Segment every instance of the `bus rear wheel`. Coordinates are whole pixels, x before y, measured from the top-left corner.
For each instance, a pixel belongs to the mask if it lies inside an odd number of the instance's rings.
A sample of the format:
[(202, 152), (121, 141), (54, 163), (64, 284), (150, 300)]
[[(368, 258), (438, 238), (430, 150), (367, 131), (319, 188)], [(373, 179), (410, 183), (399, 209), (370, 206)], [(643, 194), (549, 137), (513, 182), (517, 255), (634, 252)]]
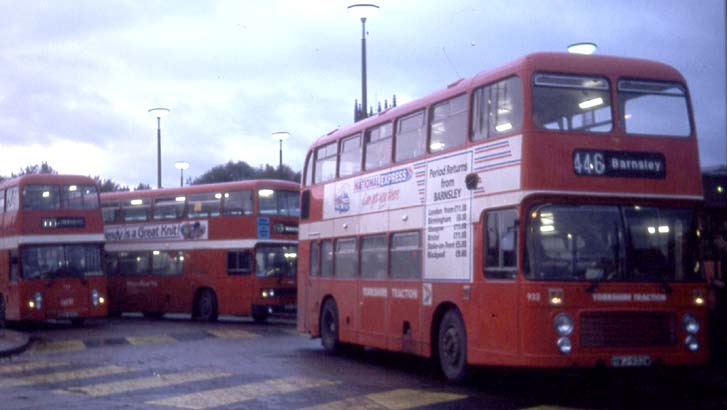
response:
[(267, 306), (253, 306), (252, 313), (252, 317), (256, 323), (260, 324), (264, 324), (267, 320), (269, 315)]
[(336, 303), (333, 299), (328, 299), (324, 304), (321, 313), (320, 326), (321, 342), (325, 350), (331, 353), (335, 353), (339, 351), (340, 345), (338, 329), (338, 315)]
[(195, 318), (199, 320), (211, 322), (216, 320), (218, 315), (218, 308), (216, 294), (210, 289), (203, 289), (198, 296), (195, 308), (196, 313)]
[(467, 363), (467, 340), (465, 326), (460, 314), (456, 309), (451, 309), (445, 313), (440, 324), (438, 332), (437, 355), (441, 372), (448, 381), (455, 382), (461, 381), (465, 378)]

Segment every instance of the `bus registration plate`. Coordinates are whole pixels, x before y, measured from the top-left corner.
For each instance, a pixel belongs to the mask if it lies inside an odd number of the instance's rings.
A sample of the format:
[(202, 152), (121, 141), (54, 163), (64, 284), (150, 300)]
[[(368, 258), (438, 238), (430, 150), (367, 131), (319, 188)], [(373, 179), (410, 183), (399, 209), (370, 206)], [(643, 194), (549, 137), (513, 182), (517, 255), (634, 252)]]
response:
[(619, 356), (611, 356), (611, 366), (616, 367), (646, 367), (650, 366), (652, 362), (650, 357), (647, 355), (623, 355)]

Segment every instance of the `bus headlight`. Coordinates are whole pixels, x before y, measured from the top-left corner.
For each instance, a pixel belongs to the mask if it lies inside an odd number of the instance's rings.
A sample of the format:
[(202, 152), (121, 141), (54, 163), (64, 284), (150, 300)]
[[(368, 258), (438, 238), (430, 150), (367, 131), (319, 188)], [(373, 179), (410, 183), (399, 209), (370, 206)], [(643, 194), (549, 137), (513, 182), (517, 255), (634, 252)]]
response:
[(261, 291), (261, 294), (263, 298), (274, 297), (275, 295), (275, 290), (273, 289), (265, 289)]
[(101, 296), (97, 289), (93, 289), (91, 292), (92, 303), (94, 307), (95, 306), (103, 305), (105, 302), (105, 297)]
[(688, 350), (692, 352), (696, 352), (699, 348), (699, 344), (695, 336), (693, 335), (689, 335), (685, 340), (685, 344)]
[(690, 314), (685, 314), (682, 321), (684, 330), (691, 335), (694, 335), (698, 333), (700, 329), (700, 325), (698, 321), (695, 317)]
[(42, 308), (42, 304), (43, 298), (41, 293), (37, 292), (33, 295), (33, 297), (28, 302), (28, 304), (29, 308), (39, 310)]
[(563, 355), (568, 355), (572, 350), (572, 344), (571, 340), (567, 337), (564, 336), (559, 338), (557, 342), (557, 346), (561, 353), (565, 354)]
[(571, 316), (565, 313), (560, 313), (555, 317), (554, 322), (554, 327), (559, 336), (568, 336), (572, 333), (574, 329), (574, 325), (573, 320)]

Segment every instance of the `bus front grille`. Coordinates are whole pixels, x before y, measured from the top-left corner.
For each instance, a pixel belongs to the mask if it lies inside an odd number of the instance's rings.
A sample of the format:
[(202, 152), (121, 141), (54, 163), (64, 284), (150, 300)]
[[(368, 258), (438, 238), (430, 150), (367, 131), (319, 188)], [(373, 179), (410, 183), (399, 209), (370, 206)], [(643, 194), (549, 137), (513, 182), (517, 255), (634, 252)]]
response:
[(665, 312), (642, 312), (630, 311), (620, 312), (585, 312), (580, 315), (580, 345), (585, 348), (596, 347), (632, 347), (665, 346), (673, 345), (676, 341), (676, 321), (673, 313)]

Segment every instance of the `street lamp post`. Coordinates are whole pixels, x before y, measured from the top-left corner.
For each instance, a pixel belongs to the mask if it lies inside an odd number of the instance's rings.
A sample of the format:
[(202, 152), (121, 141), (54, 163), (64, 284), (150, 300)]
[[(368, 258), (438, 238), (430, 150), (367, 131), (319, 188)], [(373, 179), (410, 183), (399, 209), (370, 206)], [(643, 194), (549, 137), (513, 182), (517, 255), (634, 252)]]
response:
[(361, 68), (362, 107), (360, 117), (355, 120), (367, 118), (367, 84), (366, 61), (366, 32), (365, 25), (367, 18), (374, 16), (379, 11), (379, 6), (374, 4), (366, 3), (368, 4), (353, 4), (348, 7), (348, 11), (355, 16), (360, 18), (362, 25), (361, 54)]
[(288, 139), (291, 135), (287, 132), (282, 131), (280, 132), (276, 132), (272, 133), (272, 138), (278, 140), (279, 140), (279, 175), (282, 175), (283, 157), (282, 151), (282, 147), (283, 141)]
[(158, 188), (162, 188), (161, 177), (161, 128), (160, 126), (161, 118), (166, 117), (170, 110), (171, 109), (160, 107), (148, 109), (148, 112), (157, 118), (157, 172)]
[(176, 161), (175, 164), (175, 168), (179, 169), (180, 171), (180, 187), (184, 187), (184, 178), (183, 176), (184, 170), (189, 168), (190, 164), (189, 162), (185, 161)]

